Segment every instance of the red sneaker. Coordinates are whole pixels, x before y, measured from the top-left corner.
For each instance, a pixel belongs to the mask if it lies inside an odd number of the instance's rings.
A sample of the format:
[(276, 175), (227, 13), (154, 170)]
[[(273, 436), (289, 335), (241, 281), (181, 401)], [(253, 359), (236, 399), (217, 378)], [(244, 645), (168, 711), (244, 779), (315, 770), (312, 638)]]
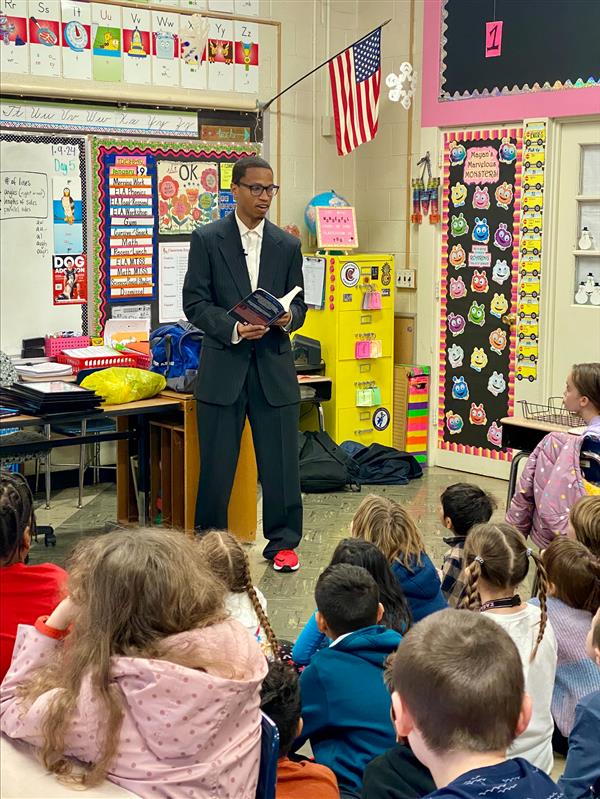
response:
[(284, 572), (292, 572), (298, 570), (300, 566), (298, 558), (294, 550), (280, 550), (275, 556), (273, 560), (273, 567), (275, 571)]

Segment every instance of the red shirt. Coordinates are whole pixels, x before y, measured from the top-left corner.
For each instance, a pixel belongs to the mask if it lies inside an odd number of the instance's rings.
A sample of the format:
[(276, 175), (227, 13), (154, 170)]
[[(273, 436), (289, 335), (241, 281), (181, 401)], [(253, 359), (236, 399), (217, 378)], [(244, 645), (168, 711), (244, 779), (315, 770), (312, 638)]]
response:
[(28, 566), (23, 563), (17, 563), (0, 569), (0, 682), (10, 666), (18, 623), (33, 625), (39, 616), (50, 614), (60, 600), (62, 590), (66, 586), (67, 574), (63, 569), (53, 563), (46, 563)]
[(285, 756), (278, 761), (276, 792), (276, 799), (321, 799), (339, 799), (339, 791), (335, 775), (329, 768), (311, 761), (294, 762)]

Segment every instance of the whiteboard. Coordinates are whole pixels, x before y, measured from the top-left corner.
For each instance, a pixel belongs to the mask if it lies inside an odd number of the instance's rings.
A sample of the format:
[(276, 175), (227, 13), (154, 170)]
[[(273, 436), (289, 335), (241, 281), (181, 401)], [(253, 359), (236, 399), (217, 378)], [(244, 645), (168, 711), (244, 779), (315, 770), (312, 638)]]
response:
[[(87, 299), (89, 266), (87, 259), (86, 179), (85, 172), (85, 139), (77, 137), (10, 134), (2, 132), (0, 136), (0, 348), (10, 355), (20, 354), (22, 339), (36, 337), (63, 330), (81, 331), (87, 324)], [(77, 265), (73, 284), (65, 291), (67, 267)]]

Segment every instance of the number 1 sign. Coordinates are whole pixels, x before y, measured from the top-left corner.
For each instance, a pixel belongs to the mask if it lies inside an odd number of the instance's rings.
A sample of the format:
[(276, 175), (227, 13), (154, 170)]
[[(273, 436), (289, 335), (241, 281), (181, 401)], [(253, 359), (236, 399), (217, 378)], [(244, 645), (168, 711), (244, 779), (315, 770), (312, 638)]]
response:
[(492, 22), (486, 22), (485, 51), (485, 57), (487, 58), (501, 56), (502, 44), (503, 21), (494, 21)]

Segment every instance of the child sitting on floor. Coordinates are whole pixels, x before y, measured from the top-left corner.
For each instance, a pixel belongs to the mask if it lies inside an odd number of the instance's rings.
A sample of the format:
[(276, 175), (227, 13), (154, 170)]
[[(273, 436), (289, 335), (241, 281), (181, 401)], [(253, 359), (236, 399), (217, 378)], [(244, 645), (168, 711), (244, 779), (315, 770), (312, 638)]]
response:
[[(596, 690), (581, 699), (575, 711), (575, 722), (569, 737), (569, 749), (563, 775), (557, 785), (567, 799), (590, 799), (600, 794), (600, 767), (599, 744), (600, 716), (600, 690)], [(586, 652), (600, 672), (600, 609), (594, 618), (586, 640)]]
[(228, 531), (211, 531), (201, 536), (198, 544), (201, 557), (214, 573), (225, 585), (229, 591), (225, 601), (225, 606), (230, 615), (256, 637), (266, 656), (270, 659), (277, 656), (279, 649), (278, 642), (267, 615), (267, 601), (258, 588), (253, 585), (248, 557), (241, 543)]
[(448, 606), (442, 594), (440, 581), (435, 567), (425, 552), (424, 543), (414, 522), (406, 510), (400, 504), (389, 498), (370, 494), (364, 498), (353, 517), (351, 529), (353, 537), (364, 539), (373, 543), (381, 550), (388, 561), (407, 599), (415, 623), (429, 614)]
[(430, 770), (438, 790), (427, 795), (436, 799), (487, 797), (506, 794), (513, 799), (556, 799), (559, 795), (555, 785), (547, 775), (521, 757), (507, 759), (507, 752), (513, 740), (525, 731), (531, 712), (531, 700), (525, 692), (523, 672), (520, 656), (510, 636), (483, 614), (464, 614), (455, 610), (447, 610), (429, 617), (409, 631), (393, 658), (392, 676), (394, 691), (392, 698), (395, 726), (398, 735), (407, 737), (414, 753)]
[[(488, 523), (475, 526), (470, 532), (465, 543), (465, 593), (461, 606), (482, 613), (504, 628), (514, 641), (521, 656), (525, 677), (526, 690), (532, 701), (532, 717), (527, 729), (516, 737), (508, 749), (510, 757), (522, 756), (549, 774), (553, 768), (552, 738), (554, 725), (551, 713), (551, 702), (557, 662), (557, 646), (552, 628), (547, 622), (546, 598), (548, 591), (548, 581), (541, 558), (529, 548), (523, 535), (507, 523)], [(534, 561), (538, 570), (538, 592), (540, 607), (522, 602), (518, 591), (528, 574), (530, 560)]]
[[(340, 541), (333, 553), (330, 564), (347, 563), (364, 567), (374, 579), (379, 589), (380, 600), (384, 608), (381, 624), (402, 634), (407, 631), (411, 623), (410, 610), (401, 588), (382, 552), (373, 544), (364, 540), (347, 538)], [(315, 611), (301, 632), (292, 649), (292, 658), (295, 664), (300, 666), (308, 664), (316, 651), (332, 643), (318, 628)]]
[(590, 496), (579, 499), (570, 510), (567, 537), (573, 540), (577, 540), (587, 547), (596, 558), (600, 558), (600, 496)]
[(586, 649), (586, 640), (593, 616), (600, 606), (600, 563), (582, 543), (558, 536), (541, 555), (549, 580), (549, 594), (547, 600), (548, 618), (556, 637), (558, 652), (557, 668), (551, 707), (555, 725), (554, 750), (566, 756), (567, 740), (573, 726), (576, 706), (582, 697), (591, 692), (600, 690), (600, 671), (587, 656)]
[(563, 402), (566, 409), (571, 412), (579, 415), (587, 427), (587, 432), (600, 432), (600, 362), (591, 363), (575, 364), (566, 379), (566, 384), (563, 396)]
[(0, 476), (0, 603), (2, 610), (0, 617), (0, 681), (4, 678), (11, 661), (18, 624), (33, 624), (39, 615), (48, 614), (54, 609), (67, 582), (67, 573), (54, 563), (43, 563), (35, 565), (27, 565), (32, 538), (36, 532), (36, 522), (31, 491), (25, 477), (18, 473), (2, 470)]
[(310, 741), (316, 761), (329, 767), (336, 775), (342, 797), (359, 797), (364, 767), (375, 757), (393, 746), (395, 737), (390, 718), (390, 695), (385, 686), (383, 678), (385, 660), (402, 639), (400, 634), (379, 624), (385, 609), (379, 601), (379, 591), (373, 578), (364, 568), (348, 564), (337, 564), (326, 568), (317, 581), (315, 595), (318, 627), (333, 643), (316, 653), (300, 677), (302, 705), (303, 730), (295, 745), (296, 752), (306, 740)]
[(276, 724), (279, 734), (279, 755), (277, 771), (276, 799), (339, 799), (337, 781), (333, 772), (328, 768), (308, 760), (293, 761), (288, 757), (292, 744), (302, 730), (301, 705), (298, 675), (291, 665), (277, 661), (269, 664), (269, 670), (261, 688), (261, 709)]
[(84, 774), (70, 779), (86, 788), (99, 784), (105, 777), (144, 798), (167, 794), (174, 799), (207, 799), (234, 793), (237, 799), (255, 799), (259, 767), (261, 734), (260, 687), (268, 665), (255, 639), (237, 622), (228, 618), (224, 608), (225, 588), (201, 561), (196, 542), (179, 532), (156, 528), (123, 530), (86, 540), (76, 550), (70, 570), (69, 595), (48, 617), (41, 616), (34, 626), (19, 625), (12, 663), (1, 688), (0, 727), (4, 734), (40, 746), (45, 768), (61, 776), (71, 774), (71, 756), (89, 765)]
[(464, 483), (457, 483), (447, 487), (441, 495), (442, 521), (445, 527), (453, 533), (452, 537), (444, 538), (444, 542), (452, 548), (444, 554), (442, 569), (442, 592), (451, 607), (458, 607), (465, 587), (460, 577), (464, 566), (464, 542), (469, 531), (475, 524), (488, 522), (496, 507), (496, 502), (492, 497), (476, 485)]

